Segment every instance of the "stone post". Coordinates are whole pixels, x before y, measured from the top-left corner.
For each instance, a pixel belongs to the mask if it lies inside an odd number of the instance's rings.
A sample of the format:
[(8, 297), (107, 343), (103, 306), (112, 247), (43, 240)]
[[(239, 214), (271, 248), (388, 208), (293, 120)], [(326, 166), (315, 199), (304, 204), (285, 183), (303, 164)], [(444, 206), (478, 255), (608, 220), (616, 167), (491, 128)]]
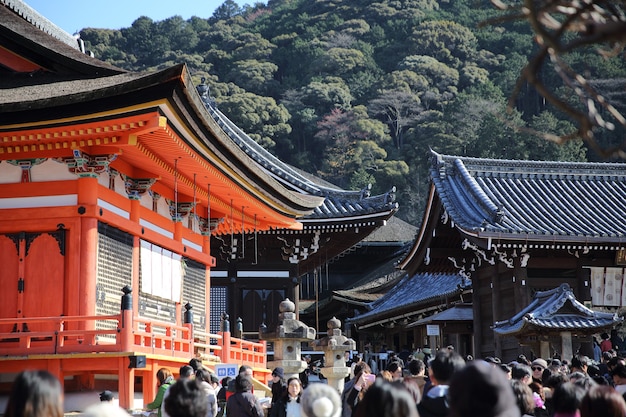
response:
[(302, 360), (301, 353), (301, 342), (306, 341), (311, 342), (315, 340), (316, 334), (315, 329), (306, 325), (302, 322), (296, 319), (295, 308), (295, 304), (287, 298), (279, 304), (279, 321), (276, 329), (272, 331), (263, 326), (259, 329), (259, 338), (273, 343), (274, 353), (274, 360), (267, 363), (268, 369), (273, 369), (277, 367), (283, 367), (285, 379), (292, 377), (298, 377), (299, 373), (305, 370), (307, 366), (306, 362)]
[(323, 351), (325, 355), (325, 363), (320, 372), (328, 379), (328, 385), (333, 387), (341, 394), (344, 387), (344, 378), (350, 374), (350, 368), (346, 366), (344, 353), (355, 349), (356, 345), (355, 341), (342, 335), (341, 330), (341, 321), (334, 317), (327, 322), (328, 331), (327, 336), (318, 340), (314, 344), (314, 350), (319, 351)]

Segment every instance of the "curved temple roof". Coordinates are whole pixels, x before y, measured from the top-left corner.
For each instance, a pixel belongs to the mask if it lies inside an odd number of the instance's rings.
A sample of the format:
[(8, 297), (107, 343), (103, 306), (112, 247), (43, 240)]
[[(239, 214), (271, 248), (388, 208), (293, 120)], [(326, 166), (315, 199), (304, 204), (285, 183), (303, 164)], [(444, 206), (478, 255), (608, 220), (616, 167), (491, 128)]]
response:
[(585, 306), (577, 300), (568, 284), (563, 284), (557, 288), (546, 291), (537, 292), (532, 301), (527, 307), (508, 320), (494, 323), (494, 332), (504, 335), (512, 335), (540, 330), (543, 334), (547, 331), (562, 331), (566, 330), (579, 331), (593, 330), (610, 327), (622, 321), (621, 317), (616, 314), (593, 311)]
[[(207, 109), (213, 118), (223, 130), (239, 147), (262, 167), (287, 187), (298, 192), (325, 198), (323, 203), (315, 209), (312, 214), (306, 216), (301, 220), (323, 219), (374, 214), (387, 211), (391, 214), (398, 210), (398, 205), (395, 201), (395, 187), (387, 193), (371, 197), (369, 187), (359, 191), (348, 191), (327, 185), (316, 183), (270, 153), (256, 142), (219, 111), (215, 103), (208, 94), (200, 94)], [(209, 91), (201, 86), (198, 86), (199, 91)]]
[(443, 155), (433, 152), (431, 167), (432, 182), (447, 213), (457, 226), (468, 234), (480, 237), (494, 237), (505, 239), (620, 242), (626, 240), (626, 165), (614, 163), (581, 163), (483, 159)]

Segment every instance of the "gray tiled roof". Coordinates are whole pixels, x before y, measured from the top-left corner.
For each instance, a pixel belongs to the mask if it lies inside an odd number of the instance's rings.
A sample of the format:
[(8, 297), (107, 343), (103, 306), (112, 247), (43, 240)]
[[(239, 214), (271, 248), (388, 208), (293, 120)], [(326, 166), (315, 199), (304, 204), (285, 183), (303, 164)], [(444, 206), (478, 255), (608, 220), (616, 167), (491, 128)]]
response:
[(354, 317), (350, 321), (354, 323), (363, 323), (378, 316), (385, 315), (411, 307), (416, 307), (440, 298), (443, 299), (459, 293), (471, 284), (458, 274), (426, 273), (420, 273), (412, 276), (407, 276), (381, 298), (369, 304), (370, 311)]
[(369, 188), (358, 191), (348, 191), (330, 186), (321, 182), (316, 182), (280, 160), (267, 151), (238, 127), (216, 108), (215, 104), (208, 95), (204, 95), (203, 100), (207, 109), (211, 115), (224, 131), (236, 144), (262, 167), (274, 176), (286, 186), (295, 191), (325, 198), (323, 203), (309, 215), (304, 217), (301, 221), (344, 218), (355, 216), (378, 215), (384, 212), (392, 214), (397, 211), (398, 205), (395, 201), (395, 187), (388, 192), (380, 195), (370, 196)]
[(425, 324), (454, 321), (466, 321), (473, 322), (473, 308), (472, 304), (459, 304), (434, 315), (424, 318), (413, 323), (408, 324), (405, 328), (410, 328)]
[(501, 334), (515, 334), (534, 327), (546, 330), (590, 330), (610, 327), (622, 320), (617, 314), (600, 312), (589, 309), (577, 300), (568, 284), (563, 284), (557, 288), (546, 291), (537, 292), (532, 301), (527, 307), (508, 320), (494, 323), (494, 332)]
[(599, 242), (620, 242), (626, 239), (626, 164), (557, 162), (482, 159), (442, 155), (433, 153), (431, 171), (432, 181), (447, 213), (459, 228), (482, 237), (496, 237), (504, 239), (514, 239)]

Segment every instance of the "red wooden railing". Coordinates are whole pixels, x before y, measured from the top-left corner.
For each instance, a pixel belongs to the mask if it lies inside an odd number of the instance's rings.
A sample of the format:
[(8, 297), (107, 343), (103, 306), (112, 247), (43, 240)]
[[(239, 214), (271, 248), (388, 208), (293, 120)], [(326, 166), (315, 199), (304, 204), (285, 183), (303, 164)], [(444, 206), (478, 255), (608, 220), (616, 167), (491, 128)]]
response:
[[(244, 364), (254, 367), (266, 368), (266, 342), (253, 342), (231, 337), (230, 331), (213, 334), (194, 331), (191, 324), (178, 325), (145, 318), (132, 316), (132, 310), (123, 310), (120, 314), (104, 316), (72, 316), (0, 319), (0, 328), (41, 328), (47, 330), (0, 332), (0, 356), (19, 356), (35, 354), (54, 354), (116, 352), (132, 352), (163, 355), (178, 358), (190, 358), (200, 354), (212, 356), (216, 362)], [(96, 328), (98, 323), (107, 329), (87, 330)]]

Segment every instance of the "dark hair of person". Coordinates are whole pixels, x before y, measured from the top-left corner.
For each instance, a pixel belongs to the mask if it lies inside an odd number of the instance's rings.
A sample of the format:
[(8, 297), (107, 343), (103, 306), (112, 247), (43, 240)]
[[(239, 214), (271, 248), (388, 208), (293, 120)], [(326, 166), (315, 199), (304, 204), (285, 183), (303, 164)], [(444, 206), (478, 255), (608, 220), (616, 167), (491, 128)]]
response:
[(235, 382), (234, 386), (235, 388), (235, 392), (240, 392), (251, 391), (253, 386), (252, 382), (250, 378), (244, 374), (245, 375), (239, 375), (235, 378)]
[(573, 357), (571, 361), (570, 368), (574, 368), (581, 369), (585, 366), (589, 366), (589, 358), (583, 355), (578, 355)]
[(546, 387), (554, 389), (561, 384), (569, 381), (569, 377), (567, 375), (560, 373), (554, 373), (547, 379), (543, 381), (544, 388), (545, 387)]
[(156, 376), (159, 383), (159, 385), (163, 385), (167, 378), (172, 376), (172, 375), (171, 371), (167, 368), (160, 368), (157, 372)]
[(512, 369), (510, 368), (512, 367), (507, 364), (498, 364), (499, 368), (506, 374), (510, 373)]
[(555, 413), (574, 413), (579, 409), (582, 399), (585, 394), (585, 389), (578, 385), (571, 382), (566, 382), (557, 386), (555, 389), (552, 397), (554, 410)]
[(541, 379), (543, 385), (555, 372), (553, 370), (548, 367), (549, 368), (544, 369)]
[(378, 378), (366, 391), (358, 406), (354, 409), (353, 417), (419, 417), (416, 404), (412, 396), (405, 387), (402, 382), (398, 381), (392, 383)]
[(182, 378), (188, 378), (194, 375), (194, 369), (189, 365), (184, 365), (179, 368), (179, 377)]
[(357, 364), (356, 364), (354, 368), (354, 371), (355, 379), (358, 379), (364, 371), (370, 373), (371, 373), (371, 369), (369, 365), (365, 362), (361, 362)]
[(511, 385), (516, 399), (517, 405), (522, 415), (523, 414), (534, 415), (535, 402), (534, 401), (533, 392), (530, 387), (526, 384), (519, 380), (512, 380)]
[(446, 349), (438, 351), (434, 357), (429, 363), (430, 369), (437, 382), (444, 385), (448, 383), (455, 372), (460, 371), (465, 365), (465, 361), (458, 353)]
[(419, 359), (412, 359), (408, 364), (408, 369), (411, 375), (416, 375), (425, 370), (425, 365), (423, 361)]
[(170, 417), (206, 417), (209, 407), (208, 398), (204, 390), (196, 380), (190, 379), (180, 379), (169, 388), (169, 393), (165, 399), (164, 404), (164, 408)]
[(288, 390), (289, 384), (293, 381), (297, 381), (297, 382), (300, 386), (300, 391), (298, 394), (297, 401), (299, 404), (302, 393), (304, 389), (302, 383), (302, 382), (299, 377), (295, 376), (297, 377), (289, 377), (286, 383), (286, 386), (282, 394), (283, 399), (284, 398), (289, 398), (290, 395)]
[(583, 398), (580, 405), (580, 411), (581, 417), (594, 417), (598, 416), (607, 417), (622, 417), (626, 416), (626, 403), (621, 395), (610, 386), (597, 385), (590, 388), (589, 390)]
[(400, 362), (396, 361), (392, 361), (388, 363), (385, 370), (386, 370), (392, 373), (396, 372), (399, 368), (400, 370), (402, 366), (401, 366)]
[(197, 380), (206, 382), (211, 383), (211, 377), (210, 372), (204, 369), (199, 369), (195, 372), (195, 376)]
[(540, 382), (534, 381), (528, 385), (532, 392), (533, 392), (539, 395), (541, 399), (545, 402), (545, 394), (543, 389), (543, 385)]
[(221, 384), (222, 387), (227, 388), (231, 380), (232, 382), (232, 377), (227, 376), (222, 379)]
[(63, 417), (63, 391), (59, 380), (53, 375), (47, 371), (41, 370), (30, 370), (19, 373), (12, 385), (4, 416), (7, 417)]
[(196, 371), (200, 369), (203, 369), (202, 362), (200, 359), (196, 358), (192, 358), (189, 362), (189, 365)]
[(519, 363), (512, 366), (511, 374), (511, 378), (515, 380), (520, 380), (527, 376), (532, 376), (532, 371), (530, 366), (525, 364)]

